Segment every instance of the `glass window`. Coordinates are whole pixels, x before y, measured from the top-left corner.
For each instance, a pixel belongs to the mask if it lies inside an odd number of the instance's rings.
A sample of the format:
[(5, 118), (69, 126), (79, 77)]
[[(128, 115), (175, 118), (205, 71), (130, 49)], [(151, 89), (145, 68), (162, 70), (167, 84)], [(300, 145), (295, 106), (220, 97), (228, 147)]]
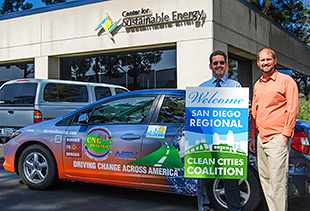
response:
[(83, 85), (60, 84), (55, 83), (49, 83), (45, 86), (44, 91), (44, 101), (49, 102), (88, 102), (88, 96), (87, 87)]
[(0, 73), (1, 81), (3, 82), (15, 79), (28, 78), (34, 78), (34, 63), (33, 61), (29, 61), (29, 62), (16, 63), (12, 64), (4, 64), (0, 65)]
[(110, 54), (102, 54), (98, 55), (63, 58), (60, 60), (62, 68), (61, 69), (61, 79), (67, 79), (81, 81), (95, 82), (122, 85), (130, 90), (150, 89), (157, 88), (177, 88), (176, 49), (171, 49), (165, 48), (163, 49), (150, 49), (141, 51), (121, 52)]
[(91, 116), (88, 123), (92, 125), (95, 124), (135, 124), (142, 123), (149, 111), (156, 96), (151, 96), (143, 97), (136, 97), (119, 99), (117, 100), (102, 104), (96, 107)]
[(110, 88), (108, 87), (104, 87), (96, 86), (95, 89), (95, 96), (97, 101), (104, 98), (112, 95), (111, 92)]
[(165, 98), (158, 117), (157, 122), (158, 123), (184, 123), (185, 104), (185, 100), (183, 96), (167, 96)]
[(37, 86), (37, 83), (17, 83), (13, 84), (8, 84), (2, 87), (0, 91), (0, 104), (15, 104), (32, 105), (34, 104)]
[(119, 88), (115, 88), (115, 94), (119, 94), (129, 92), (125, 89)]
[[(72, 117), (72, 121), (71, 125), (74, 126), (79, 126), (80, 124), (78, 120), (79, 120), (79, 118), (81, 115), (86, 113), (87, 115), (87, 119), (89, 119), (89, 115), (90, 116), (93, 109), (93, 107), (91, 107), (86, 109), (85, 109), (77, 113)], [(71, 121), (71, 118), (70, 119)]]
[(227, 74), (228, 72), (227, 76), (228, 78), (238, 81), (238, 60), (232, 59), (228, 59), (228, 69)]

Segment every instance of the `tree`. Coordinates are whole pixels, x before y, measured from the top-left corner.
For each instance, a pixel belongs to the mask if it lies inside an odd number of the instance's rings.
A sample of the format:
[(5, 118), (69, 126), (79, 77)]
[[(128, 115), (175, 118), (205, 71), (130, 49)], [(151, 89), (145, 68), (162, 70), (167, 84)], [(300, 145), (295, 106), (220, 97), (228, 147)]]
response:
[(40, 0), (46, 5), (51, 5), (61, 3), (66, 2), (66, 0)]
[(298, 86), (299, 91), (305, 98), (307, 102), (309, 100), (310, 88), (310, 77), (296, 71), (293, 71), (292, 74), (293, 79), (295, 80)]
[(25, 2), (25, 0), (4, 0), (3, 4), (0, 10), (1, 15), (2, 14), (5, 14), (13, 12), (16, 12), (24, 10), (30, 9), (34, 6), (33, 5), (32, 3)]
[(19, 69), (23, 70), (23, 78), (30, 78), (28, 77), (32, 74), (34, 74), (34, 69), (33, 65), (31, 65), (28, 63), (23, 63), (19, 64), (16, 64), (16, 65)]
[[(280, 24), (284, 28), (298, 38), (303, 41), (310, 45), (310, 11), (309, 6), (306, 8), (301, 0), (266, 0), (262, 1), (258, 0), (246, 0), (250, 3), (256, 7), (260, 10), (265, 14)], [(293, 71), (292, 76), (297, 83), (299, 91), (306, 99), (308, 102), (310, 91), (310, 77), (299, 72)]]
[(91, 65), (91, 58), (87, 57), (81, 57), (83, 58), (78, 58), (73, 61), (71, 65), (71, 71), (72, 79), (75, 80), (86, 81), (86, 72), (90, 69)]
[(305, 7), (302, 0), (262, 0), (264, 1), (256, 0), (246, 0), (250, 3), (256, 7), (260, 10), (265, 14), (280, 24), (284, 28), (290, 32), (295, 36), (306, 43), (310, 44), (310, 11), (309, 7)]
[(303, 2), (300, 0), (285, 0), (287, 1), (281, 0), (277, 0), (276, 3), (278, 10), (276, 10), (272, 13), (271, 17), (277, 21), (283, 27), (289, 31), (301, 40), (306, 42), (310, 44), (310, 11), (308, 8), (304, 7)]

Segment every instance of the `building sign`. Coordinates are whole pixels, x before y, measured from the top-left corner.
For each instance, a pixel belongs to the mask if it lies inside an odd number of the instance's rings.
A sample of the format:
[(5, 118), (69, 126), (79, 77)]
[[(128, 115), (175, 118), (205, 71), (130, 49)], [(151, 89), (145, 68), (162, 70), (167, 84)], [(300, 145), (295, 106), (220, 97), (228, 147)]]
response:
[(123, 26), (126, 28), (138, 27), (149, 26), (155, 25), (162, 24), (174, 23), (184, 21), (191, 21), (196, 22), (201, 21), (206, 18), (206, 14), (204, 10), (186, 11), (184, 12), (172, 11), (171, 14), (166, 14), (163, 12), (156, 13), (153, 15), (151, 10), (142, 8), (141, 10), (135, 10), (127, 12), (128, 11), (123, 11), (122, 15), (123, 17)]
[(101, 22), (102, 23), (99, 23), (95, 30), (95, 31), (100, 28), (103, 28), (110, 38), (112, 38), (113, 37), (112, 32), (118, 25), (121, 20), (122, 19), (120, 19), (116, 21), (115, 22), (113, 18), (111, 18), (113, 17), (109, 15), (108, 12), (105, 12), (106, 16)]
[[(122, 22), (122, 26), (128, 29), (138, 27), (142, 27), (153, 26), (163, 24), (168, 24), (187, 21), (197, 22), (202, 21), (206, 18), (206, 13), (202, 10), (192, 10), (183, 12), (173, 11), (169, 14), (165, 14), (164, 12), (155, 13), (154, 15), (150, 8), (142, 8), (138, 10), (123, 11), (121, 15), (123, 18)], [(98, 25), (95, 30), (102, 28), (106, 31), (110, 38), (113, 38), (112, 32), (119, 24), (120, 26), (121, 18), (115, 21), (109, 13), (105, 11), (106, 17)]]
[(184, 177), (199, 178), (214, 178), (247, 179), (247, 173), (248, 137), (248, 97), (249, 92), (248, 88), (230, 88), (188, 87), (186, 90), (186, 114), (185, 135), (186, 147), (184, 163), (185, 168)]

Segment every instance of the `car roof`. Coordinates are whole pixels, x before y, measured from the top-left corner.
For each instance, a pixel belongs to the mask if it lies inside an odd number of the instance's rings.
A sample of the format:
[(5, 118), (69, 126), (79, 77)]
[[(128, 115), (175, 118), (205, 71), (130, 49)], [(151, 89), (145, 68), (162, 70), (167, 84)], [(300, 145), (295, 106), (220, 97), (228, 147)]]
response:
[(5, 82), (3, 85), (7, 84), (16, 83), (44, 83), (42, 84), (50, 83), (61, 83), (68, 84), (85, 85), (91, 85), (102, 86), (106, 86), (118, 88), (121, 88), (128, 89), (119, 85), (110, 84), (104, 83), (88, 82), (78, 81), (65, 80), (53, 79), (37, 79), (29, 78), (25, 78), (23, 79), (16, 79)]

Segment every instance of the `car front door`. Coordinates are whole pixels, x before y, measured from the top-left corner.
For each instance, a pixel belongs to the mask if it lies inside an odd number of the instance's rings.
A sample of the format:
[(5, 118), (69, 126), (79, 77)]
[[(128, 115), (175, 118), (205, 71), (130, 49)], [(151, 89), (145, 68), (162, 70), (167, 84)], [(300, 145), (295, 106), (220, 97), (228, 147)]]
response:
[[(98, 104), (86, 110), (79, 113), (74, 116), (72, 126), (67, 127), (71, 132), (76, 131), (76, 136), (67, 135), (64, 142), (64, 170), (67, 175), (87, 177), (102, 179), (141, 183), (141, 174), (146, 171), (146, 167), (135, 165), (131, 163), (141, 158), (141, 147), (142, 139), (148, 127), (148, 123), (151, 118), (152, 108), (157, 100), (155, 95), (152, 96), (136, 96), (124, 98), (118, 98), (111, 101)], [(73, 143), (78, 143), (80, 147), (78, 152), (74, 152), (73, 148), (78, 149)], [(88, 119), (81, 120), (83, 117)]]

